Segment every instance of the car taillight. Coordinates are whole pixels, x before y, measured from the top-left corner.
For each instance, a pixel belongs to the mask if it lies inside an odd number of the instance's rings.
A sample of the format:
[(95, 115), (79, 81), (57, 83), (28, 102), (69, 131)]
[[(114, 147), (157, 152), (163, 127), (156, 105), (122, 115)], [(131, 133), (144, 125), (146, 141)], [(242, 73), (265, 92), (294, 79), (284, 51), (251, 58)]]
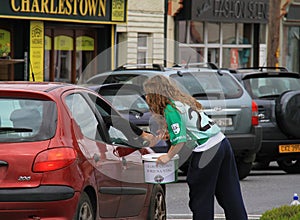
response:
[(252, 100), (252, 125), (255, 126), (259, 124), (258, 115), (258, 107), (256, 103), (254, 103), (256, 102)]
[(61, 147), (59, 148), (53, 148), (39, 153), (36, 158), (34, 162), (33, 168), (33, 172), (44, 172), (56, 170), (63, 168), (68, 166), (74, 162), (76, 158), (76, 153), (73, 148)]

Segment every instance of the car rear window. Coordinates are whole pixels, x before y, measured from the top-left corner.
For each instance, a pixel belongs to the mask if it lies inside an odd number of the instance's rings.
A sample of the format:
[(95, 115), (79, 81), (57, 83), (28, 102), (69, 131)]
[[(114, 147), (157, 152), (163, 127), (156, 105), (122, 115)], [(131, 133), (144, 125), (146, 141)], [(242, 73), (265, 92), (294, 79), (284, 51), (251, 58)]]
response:
[(267, 77), (254, 78), (246, 79), (245, 81), (245, 85), (251, 96), (257, 98), (268, 96), (278, 96), (284, 92), (286, 91), (293, 90), (300, 90), (300, 82), (299, 78), (285, 77), (281, 77), (269, 76)]
[(171, 75), (170, 77), (175, 80), (179, 85), (181, 87), (194, 97), (198, 99), (232, 99), (241, 97), (243, 93), (242, 87), (234, 80), (232, 76), (225, 72), (220, 74), (213, 72), (195, 72), (191, 73), (185, 73), (181, 75), (175, 74)]
[(119, 92), (108, 90), (101, 92), (101, 95), (108, 101), (119, 111), (137, 110), (143, 112), (149, 111), (149, 107), (145, 100), (141, 97), (142, 96), (134, 91), (135, 90), (120, 89)]
[(7, 98), (0, 98), (0, 142), (9, 142), (38, 141), (45, 140), (49, 139), (54, 136), (56, 128), (57, 117), (57, 113), (56, 106), (55, 102), (51, 101), (33, 99)]

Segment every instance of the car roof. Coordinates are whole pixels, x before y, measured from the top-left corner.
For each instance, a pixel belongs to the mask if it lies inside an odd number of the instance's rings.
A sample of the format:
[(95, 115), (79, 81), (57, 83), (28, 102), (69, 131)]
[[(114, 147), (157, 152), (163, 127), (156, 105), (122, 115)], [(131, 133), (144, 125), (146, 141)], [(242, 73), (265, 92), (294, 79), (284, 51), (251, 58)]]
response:
[[(87, 84), (99, 84), (99, 82), (93, 82), (93, 80), (102, 79), (104, 81), (100, 83), (110, 84), (112, 82), (106, 83), (105, 82), (105, 77), (112, 77), (116, 76), (119, 78), (123, 76), (128, 78), (128, 76), (136, 77), (137, 76), (144, 76), (148, 78), (154, 76), (158, 74), (161, 74), (165, 76), (168, 76), (176, 74), (180, 76), (181, 75), (186, 73), (197, 72), (202, 72), (209, 73), (209, 72), (213, 73), (220, 72), (219, 70), (215, 70), (207, 68), (168, 68), (163, 71), (147, 70), (140, 70), (136, 69), (132, 70), (119, 70), (100, 73), (94, 76), (87, 80)], [(121, 82), (123, 81), (119, 79), (116, 81)]]
[(64, 86), (73, 87), (77, 87), (77, 86), (70, 84), (57, 82), (41, 82), (21, 81), (2, 81), (1, 80), (0, 85), (1, 90), (17, 90), (36, 91), (45, 92), (53, 90), (57, 88), (66, 87)]
[(299, 78), (300, 76), (300, 74), (296, 72), (292, 72), (288, 71), (289, 70), (284, 67), (251, 67), (247, 68), (229, 69), (227, 69), (227, 70), (238, 78), (243, 80), (251, 78), (271, 77), (288, 77)]
[[(88, 79), (87, 80), (87, 84), (99, 84), (99, 81), (97, 83), (97, 79), (103, 79), (103, 82), (100, 82), (101, 84), (103, 83), (107, 84), (112, 82), (105, 82), (105, 77), (111, 77), (118, 76), (117, 82), (122, 81), (122, 80), (118, 78), (123, 75), (127, 77), (130, 75), (134, 76), (132, 77), (141, 76), (145, 76), (148, 78), (155, 75), (160, 74), (164, 75), (165, 76), (169, 76), (175, 74), (179, 74), (177, 75), (183, 74), (187, 72), (215, 72), (213, 73), (218, 72), (220, 71), (216, 65), (212, 63), (192, 63), (188, 64), (181, 64), (179, 65), (177, 64), (172, 67), (152, 67), (151, 69), (151, 66), (146, 68), (142, 65), (142, 69), (139, 64), (133, 65), (127, 65), (130, 66), (124, 65), (122, 66), (115, 69), (115, 70), (99, 73), (95, 75)], [(155, 66), (155, 64), (151, 65)], [(147, 66), (147, 64), (144, 65)]]

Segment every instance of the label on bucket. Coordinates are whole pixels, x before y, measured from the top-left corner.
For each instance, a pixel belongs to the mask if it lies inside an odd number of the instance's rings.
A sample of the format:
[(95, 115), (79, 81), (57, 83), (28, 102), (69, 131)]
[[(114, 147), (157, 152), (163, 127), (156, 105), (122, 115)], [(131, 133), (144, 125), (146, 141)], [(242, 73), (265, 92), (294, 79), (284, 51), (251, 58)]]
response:
[(143, 158), (145, 182), (149, 183), (153, 183), (160, 184), (169, 183), (177, 181), (178, 158), (177, 154), (174, 160), (174, 157), (172, 160), (165, 164), (156, 164), (156, 160), (159, 156), (153, 156), (153, 154), (150, 158), (147, 154), (147, 158)]

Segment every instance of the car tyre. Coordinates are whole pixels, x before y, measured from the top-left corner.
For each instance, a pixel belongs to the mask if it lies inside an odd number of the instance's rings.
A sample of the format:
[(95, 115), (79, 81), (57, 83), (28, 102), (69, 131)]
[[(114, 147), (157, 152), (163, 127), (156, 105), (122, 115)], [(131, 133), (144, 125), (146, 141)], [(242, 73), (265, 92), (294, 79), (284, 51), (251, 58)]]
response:
[(148, 214), (148, 220), (166, 220), (167, 214), (166, 207), (165, 194), (163, 189), (161, 185), (154, 185), (150, 203)]
[(300, 125), (300, 91), (289, 91), (282, 93), (276, 101), (276, 113), (277, 123), (280, 128), (284, 134), (285, 133), (288, 136), (292, 136), (298, 138), (300, 138), (300, 133), (299, 129)]
[(80, 198), (79, 203), (77, 208), (76, 213), (74, 220), (95, 220), (95, 212), (93, 206), (89, 197), (87, 193), (85, 192), (83, 192)]
[(240, 181), (241, 180), (245, 179), (249, 174), (252, 168), (252, 162), (248, 162), (241, 161), (237, 162), (237, 168)]
[(281, 169), (287, 173), (292, 174), (299, 174), (300, 172), (300, 160), (298, 159), (291, 159), (287, 158), (285, 159), (281, 159), (277, 161), (277, 163), (280, 168)]

